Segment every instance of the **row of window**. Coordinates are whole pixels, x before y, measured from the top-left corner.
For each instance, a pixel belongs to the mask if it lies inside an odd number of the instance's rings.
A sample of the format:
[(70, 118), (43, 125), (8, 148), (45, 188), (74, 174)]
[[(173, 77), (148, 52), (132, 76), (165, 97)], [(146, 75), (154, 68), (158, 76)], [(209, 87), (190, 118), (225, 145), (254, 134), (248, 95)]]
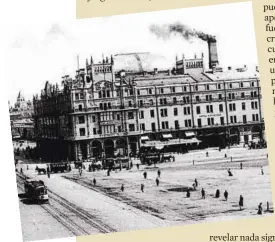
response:
[[(116, 130), (115, 125), (110, 125), (108, 126), (103, 126), (101, 131), (99, 131), (95, 128), (93, 128), (93, 133), (94, 135), (99, 134), (108, 134), (116, 132), (122, 132), (122, 130), (121, 126), (118, 126)], [(207, 117), (207, 124), (208, 126), (217, 125), (213, 117), (209, 117), (208, 119)], [(192, 123), (191, 119), (187, 119), (185, 120), (184, 121), (184, 127), (188, 128), (192, 128)], [(169, 125), (169, 121), (164, 121), (162, 122), (161, 123), (161, 128), (164, 129), (170, 129)], [(135, 124), (128, 124), (128, 130), (131, 132), (136, 131), (136, 127)], [(237, 123), (237, 116), (231, 116), (229, 117), (231, 125), (232, 124)], [(86, 134), (86, 129), (84, 128), (80, 128), (79, 130), (80, 136), (85, 136)], [(259, 121), (259, 115), (257, 114), (252, 114), (252, 121)], [(178, 119), (177, 121), (176, 119), (174, 122), (174, 126), (175, 130), (180, 128)], [(200, 118), (198, 119), (197, 120), (197, 127), (202, 127), (202, 119)], [(156, 131), (156, 123), (152, 122), (154, 123), (151, 123), (151, 129), (152, 131)], [(242, 121), (244, 124), (247, 123), (247, 115), (243, 115), (242, 117)], [(224, 117), (220, 117), (220, 125), (224, 125), (225, 123), (225, 119)], [(140, 130), (145, 131), (145, 125), (144, 123), (140, 123)]]
[[(253, 81), (251, 81), (249, 86), (244, 86), (244, 84), (243, 82), (239, 82), (238, 88), (249, 87), (253, 87), (257, 86), (257, 82)], [(147, 94), (152, 96), (153, 92), (152, 88), (148, 88), (147, 90)], [(176, 93), (176, 87), (170, 87), (170, 93)], [(208, 91), (213, 89), (210, 88), (210, 84), (206, 84), (204, 89)], [(168, 89), (166, 88), (158, 88), (160, 94), (165, 94), (164, 89)], [(219, 83), (219, 84), (216, 85), (216, 89), (221, 90), (223, 87), (223, 85)], [(188, 90), (187, 86), (183, 86), (183, 92), (187, 92)], [(229, 89), (232, 89), (233, 87), (233, 83), (229, 83), (228, 86)], [(198, 85), (194, 85), (196, 86), (193, 86), (194, 91), (198, 91)], [(137, 90), (137, 95), (141, 95), (141, 94), (140, 90)], [(131, 89), (130, 95), (132, 95), (134, 94), (132, 90)], [(237, 88), (237, 86), (236, 86), (233, 88)], [(200, 86), (202, 86), (201, 84)]]
[[(112, 108), (112, 106), (110, 102), (106, 103), (101, 103), (99, 104), (99, 108), (102, 110), (107, 110)], [(183, 103), (186, 104), (190, 103), (190, 97), (188, 96), (184, 96), (183, 99)], [(160, 98), (160, 105), (165, 105), (169, 102), (167, 102), (167, 98)], [(235, 95), (235, 93), (229, 93), (228, 95), (228, 99), (233, 100), (236, 98)], [(206, 101), (213, 101), (212, 95), (206, 95), (205, 98)], [(138, 100), (138, 106), (143, 108), (144, 104), (143, 100)], [(257, 93), (258, 92), (255, 91), (251, 92), (251, 97), (257, 97)], [(128, 107), (132, 107), (134, 106), (132, 100), (129, 100), (128, 103)], [(175, 97), (173, 97), (173, 104), (177, 104), (178, 103), (178, 99)], [(223, 96), (222, 94), (218, 94), (218, 100), (223, 100)], [(150, 98), (149, 103), (150, 105), (154, 105), (154, 100)], [(200, 96), (196, 96), (196, 102), (200, 102), (201, 100)], [(245, 94), (243, 91), (241, 94), (241, 98), (245, 98)], [(82, 110), (82, 106), (79, 110), (80, 111)]]
[[(107, 98), (111, 97), (110, 90), (103, 90), (98, 92), (98, 98)], [(84, 93), (75, 93), (75, 99), (78, 100), (83, 100), (84, 98)], [(228, 95), (228, 99), (235, 99), (235, 93), (229, 93)], [(205, 98), (206, 101), (212, 101), (212, 95), (206, 95)], [(185, 103), (189, 103), (189, 96), (185, 97), (183, 97), (183, 102)], [(161, 98), (160, 100), (160, 104), (167, 104), (167, 102), (165, 98)], [(257, 91), (251, 91), (251, 97), (257, 97)], [(223, 98), (222, 94), (218, 94), (218, 99), (220, 100), (224, 99)], [(177, 103), (177, 99), (175, 96), (173, 99), (173, 104)], [(245, 93), (243, 92), (241, 92), (241, 98), (243, 98), (245, 97)], [(200, 100), (200, 96), (196, 96), (196, 101), (199, 102)], [(172, 91), (172, 93), (175, 93), (175, 87), (171, 87)], [(133, 91), (131, 88), (129, 91), (130, 95), (133, 95)], [(152, 89), (148, 89), (148, 94), (152, 94)], [(160, 90), (160, 94), (164, 94), (163, 89), (162, 87)], [(140, 95), (140, 90), (137, 90), (137, 94)], [(150, 100), (150, 102), (153, 102), (153, 100)], [(142, 105), (143, 104), (139, 105), (142, 106)]]
[[(169, 127), (169, 121), (164, 121), (162, 122), (161, 123), (161, 128), (164, 129), (168, 129), (173, 127)], [(192, 123), (191, 119), (186, 119), (188, 120), (184, 120), (184, 127), (188, 128), (191, 127), (192, 127)], [(207, 126), (216, 125), (213, 117), (209, 117), (211, 118), (207, 118)], [(233, 124), (238, 122), (237, 120), (237, 116), (230, 116), (230, 123), (232, 123)], [(259, 121), (259, 115), (257, 114), (252, 114), (252, 121)], [(174, 127), (175, 129), (179, 129), (180, 128), (178, 119), (177, 121), (176, 119), (174, 122)], [(202, 127), (202, 119), (198, 118), (200, 119), (197, 119), (197, 127)], [(242, 121), (244, 124), (247, 123), (247, 116), (243, 114)], [(220, 117), (220, 125), (224, 125), (225, 123), (225, 119), (224, 117)], [(151, 123), (151, 129), (152, 131), (156, 131), (156, 125), (155, 123)], [(146, 124), (142, 123), (140, 125), (140, 130), (145, 131), (145, 125)]]
[[(100, 121), (116, 120), (114, 119), (118, 120), (122, 119), (120, 114), (115, 115), (114, 113), (102, 113), (100, 116)], [(165, 108), (161, 109), (160, 110), (160, 116), (163, 117), (168, 117), (168, 110)], [(190, 115), (191, 113), (191, 108), (189, 107), (184, 107), (183, 110), (184, 115)], [(213, 107), (213, 105), (206, 105), (206, 112), (208, 113), (212, 113), (214, 112)], [(251, 104), (251, 109), (256, 110), (254, 109), (258, 109), (258, 102), (256, 101), (252, 101)], [(236, 104), (234, 103), (229, 103), (229, 111), (236, 111)], [(134, 112), (128, 112), (127, 114), (127, 118), (131, 120), (132, 119), (134, 119)], [(81, 124), (85, 123), (85, 121), (84, 116), (79, 116), (79, 123)], [(139, 112), (139, 119), (144, 119), (144, 112), (143, 110)], [(219, 104), (219, 112), (224, 112), (224, 108), (223, 104)], [(200, 106), (196, 106), (196, 112), (197, 114), (201, 114), (201, 108)], [(150, 117), (153, 118), (155, 117), (155, 110), (150, 110)], [(173, 111), (174, 116), (178, 116), (178, 108), (174, 108)], [(246, 104), (244, 101), (242, 104), (242, 110), (246, 110)], [(92, 119), (94, 123), (95, 121), (95, 116), (92, 116)]]

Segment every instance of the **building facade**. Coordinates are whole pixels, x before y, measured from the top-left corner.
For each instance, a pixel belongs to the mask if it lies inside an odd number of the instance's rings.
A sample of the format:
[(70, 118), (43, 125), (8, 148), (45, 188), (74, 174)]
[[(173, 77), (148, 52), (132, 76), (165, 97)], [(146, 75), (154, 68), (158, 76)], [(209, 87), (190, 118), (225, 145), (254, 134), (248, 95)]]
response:
[[(246, 67), (235, 69), (224, 70), (218, 66), (217, 54), (215, 50), (215, 58), (211, 60), (215, 65), (210, 68), (205, 67), (203, 54), (200, 58), (187, 59), (183, 56), (181, 60), (176, 60), (175, 67), (171, 70), (160, 70), (128, 72), (121, 70), (115, 70), (113, 57), (104, 59), (99, 63), (94, 63), (93, 59), (86, 62), (86, 68), (77, 70), (74, 80), (68, 76), (63, 77), (62, 86), (59, 91), (58, 85), (52, 85), (47, 82), (40, 96), (35, 96), (33, 102), (34, 108), (35, 134), (39, 151), (43, 159), (52, 160), (70, 160), (87, 159), (91, 157), (136, 154), (144, 147), (169, 146), (183, 147), (187, 149), (194, 144), (204, 146), (222, 146), (245, 143), (256, 139), (264, 139), (264, 128), (259, 77), (257, 70), (249, 71)], [(211, 50), (215, 49), (212, 44)]]
[(32, 139), (34, 138), (34, 128), (32, 116), (33, 114), (33, 106), (31, 101), (25, 99), (21, 92), (19, 92), (15, 103), (14, 106), (10, 105), (10, 101), (9, 104), (10, 122), (12, 134), (13, 138)]

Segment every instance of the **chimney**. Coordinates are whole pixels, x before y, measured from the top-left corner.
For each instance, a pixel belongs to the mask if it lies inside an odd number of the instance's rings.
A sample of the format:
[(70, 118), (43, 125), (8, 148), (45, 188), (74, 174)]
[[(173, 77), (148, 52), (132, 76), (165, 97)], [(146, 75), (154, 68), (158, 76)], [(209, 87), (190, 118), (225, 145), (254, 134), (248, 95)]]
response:
[(210, 39), (208, 41), (209, 60), (209, 68), (211, 69), (215, 67), (215, 66), (219, 64), (218, 59), (217, 47), (216, 40)]
[(256, 72), (259, 72), (258, 66), (256, 66)]

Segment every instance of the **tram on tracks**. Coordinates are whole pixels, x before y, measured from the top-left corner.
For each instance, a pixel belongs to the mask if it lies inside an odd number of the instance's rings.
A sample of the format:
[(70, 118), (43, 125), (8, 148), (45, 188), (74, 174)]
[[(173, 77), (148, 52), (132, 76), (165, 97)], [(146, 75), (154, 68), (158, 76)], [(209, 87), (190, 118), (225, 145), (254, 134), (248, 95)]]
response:
[(24, 187), (26, 196), (30, 199), (34, 200), (35, 202), (42, 203), (48, 203), (49, 201), (47, 189), (43, 181), (39, 180), (39, 181), (32, 179), (26, 179), (26, 180), (24, 183)]

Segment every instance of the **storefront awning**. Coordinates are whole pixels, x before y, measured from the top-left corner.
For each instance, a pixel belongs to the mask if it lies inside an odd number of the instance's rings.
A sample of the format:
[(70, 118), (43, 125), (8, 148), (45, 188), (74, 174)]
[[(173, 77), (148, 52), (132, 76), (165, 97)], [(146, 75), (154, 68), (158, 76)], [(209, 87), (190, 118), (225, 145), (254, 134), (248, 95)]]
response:
[(169, 139), (173, 138), (171, 134), (164, 134), (161, 136), (165, 139)]
[(187, 137), (191, 137), (195, 136), (195, 133), (190, 131), (186, 132), (185, 133), (186, 138)]
[(146, 141), (150, 140), (148, 136), (141, 136), (141, 141)]

